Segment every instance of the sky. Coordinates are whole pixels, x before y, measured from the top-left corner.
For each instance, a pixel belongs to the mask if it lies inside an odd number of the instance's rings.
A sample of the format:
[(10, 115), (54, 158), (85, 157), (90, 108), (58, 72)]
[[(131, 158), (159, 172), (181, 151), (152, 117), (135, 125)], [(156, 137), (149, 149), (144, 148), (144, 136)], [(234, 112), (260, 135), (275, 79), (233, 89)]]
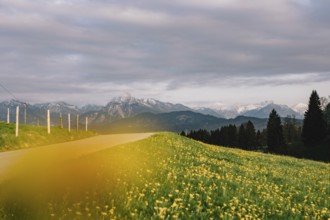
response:
[[(185, 104), (191, 106), (209, 106), (215, 103), (226, 105), (258, 103), (268, 100), (291, 106), (303, 102), (307, 103), (312, 90), (316, 89), (320, 96), (330, 96), (330, 0), (324, 0), (174, 0), (0, 0), (0, 83), (19, 99), (33, 103), (61, 101), (79, 105), (86, 104), (107, 104), (113, 97), (128, 94), (140, 98), (153, 98), (163, 101)], [(13, 98), (0, 87), (0, 101)]]

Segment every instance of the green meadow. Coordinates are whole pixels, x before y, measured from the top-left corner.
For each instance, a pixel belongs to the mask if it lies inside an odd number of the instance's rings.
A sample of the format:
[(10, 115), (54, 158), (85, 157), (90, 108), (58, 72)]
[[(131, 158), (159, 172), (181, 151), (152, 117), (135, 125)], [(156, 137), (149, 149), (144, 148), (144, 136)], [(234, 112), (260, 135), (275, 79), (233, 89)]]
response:
[(330, 219), (330, 177), (330, 164), (287, 157), (213, 146), (194, 141), (172, 133), (158, 133), (149, 138), (136, 142), (118, 146), (74, 160), (32, 168), (26, 167), (22, 168), (21, 175), (0, 184), (0, 219), (141, 219)]
[(20, 125), (19, 128), (19, 135), (17, 138), (15, 135), (15, 124), (8, 124), (0, 120), (0, 152), (3, 151), (13, 150), (32, 147), (69, 141), (76, 140), (88, 137), (95, 136), (97, 133), (90, 131), (86, 132), (81, 130), (77, 131), (73, 128), (69, 133), (67, 129), (62, 129), (58, 127), (51, 127), (51, 133), (48, 135), (46, 127), (33, 126), (27, 125), (28, 126)]

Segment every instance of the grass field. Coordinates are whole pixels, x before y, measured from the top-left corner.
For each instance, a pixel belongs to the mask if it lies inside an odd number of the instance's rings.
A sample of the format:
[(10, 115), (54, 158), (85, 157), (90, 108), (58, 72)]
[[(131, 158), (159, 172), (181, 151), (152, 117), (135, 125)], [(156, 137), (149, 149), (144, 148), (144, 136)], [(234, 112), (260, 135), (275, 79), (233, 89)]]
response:
[(96, 133), (91, 131), (88, 132), (84, 131), (79, 131), (73, 130), (69, 133), (67, 129), (61, 129), (58, 127), (51, 127), (51, 134), (47, 133), (47, 127), (27, 126), (21, 125), (19, 128), (19, 137), (15, 137), (15, 124), (8, 124), (0, 120), (0, 152), (5, 151), (18, 149), (39, 146), (43, 145), (56, 143), (80, 139), (96, 135)]
[(57, 164), (49, 164), (32, 169), (28, 168), (18, 177), (0, 185), (0, 219), (330, 219), (330, 182), (329, 178), (330, 168), (329, 164), (272, 155), (206, 145), (171, 133), (160, 133), (144, 140), (119, 146), (84, 157), (78, 160)]

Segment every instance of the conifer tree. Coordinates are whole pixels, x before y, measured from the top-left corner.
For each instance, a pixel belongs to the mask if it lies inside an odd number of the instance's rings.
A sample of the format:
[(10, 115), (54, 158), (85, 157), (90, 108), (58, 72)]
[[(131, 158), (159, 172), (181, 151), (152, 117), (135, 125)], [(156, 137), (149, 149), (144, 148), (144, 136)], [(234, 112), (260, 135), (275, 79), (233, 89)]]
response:
[(238, 131), (238, 148), (245, 149), (246, 149), (246, 136), (244, 124), (241, 124)]
[(281, 123), (281, 120), (275, 109), (273, 109), (269, 116), (268, 122), (267, 125), (267, 144), (269, 152), (278, 153), (283, 153), (285, 144), (284, 141), (283, 131), (283, 127)]
[(237, 129), (235, 125), (229, 125), (228, 129), (229, 131), (228, 130), (229, 140), (229, 146), (233, 147), (237, 146)]
[(294, 115), (291, 117), (292, 116), (288, 116), (284, 119), (283, 130), (285, 142), (288, 144), (291, 144), (295, 142), (300, 141), (301, 135), (299, 132), (299, 127), (297, 124), (297, 122)]
[(323, 112), (322, 112), (320, 99), (316, 91), (314, 90), (313, 90), (309, 100), (308, 110), (306, 111), (303, 125), (302, 134), (302, 138), (303, 142), (307, 145), (314, 145), (319, 143), (325, 138), (326, 134), (326, 125), (325, 121), (323, 117)]
[(327, 135), (329, 135), (330, 137), (330, 103), (328, 103), (325, 108), (324, 111), (324, 117), (327, 127)]
[(182, 130), (180, 134), (182, 136), (186, 136), (186, 135), (185, 131)]
[(247, 143), (246, 144), (248, 149), (251, 150), (255, 150), (256, 148), (256, 133), (255, 128), (252, 122), (251, 123), (250, 119), (246, 125), (246, 129), (245, 131), (246, 139)]

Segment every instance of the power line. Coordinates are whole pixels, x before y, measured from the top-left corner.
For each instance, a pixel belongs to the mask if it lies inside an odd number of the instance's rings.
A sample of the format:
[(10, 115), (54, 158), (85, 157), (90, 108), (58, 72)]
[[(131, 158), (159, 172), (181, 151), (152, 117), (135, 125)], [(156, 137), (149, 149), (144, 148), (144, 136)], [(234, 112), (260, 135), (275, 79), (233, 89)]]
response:
[(18, 100), (18, 98), (12, 93), (3, 85), (0, 83), (0, 87), (1, 87), (10, 95), (15, 99), (13, 100)]
[[(14, 100), (15, 101), (21, 102), (14, 94), (1, 83), (0, 82), (0, 87), (2, 87), (5, 91), (6, 92), (11, 96)], [(27, 110), (30, 114), (35, 115), (34, 112), (32, 112), (30, 108), (26, 108), (28, 107), (28, 104), (25, 102), (24, 101), (25, 110)], [(24, 117), (26, 121), (26, 116), (24, 116)], [(26, 113), (27, 112), (23, 113), (26, 114)]]

